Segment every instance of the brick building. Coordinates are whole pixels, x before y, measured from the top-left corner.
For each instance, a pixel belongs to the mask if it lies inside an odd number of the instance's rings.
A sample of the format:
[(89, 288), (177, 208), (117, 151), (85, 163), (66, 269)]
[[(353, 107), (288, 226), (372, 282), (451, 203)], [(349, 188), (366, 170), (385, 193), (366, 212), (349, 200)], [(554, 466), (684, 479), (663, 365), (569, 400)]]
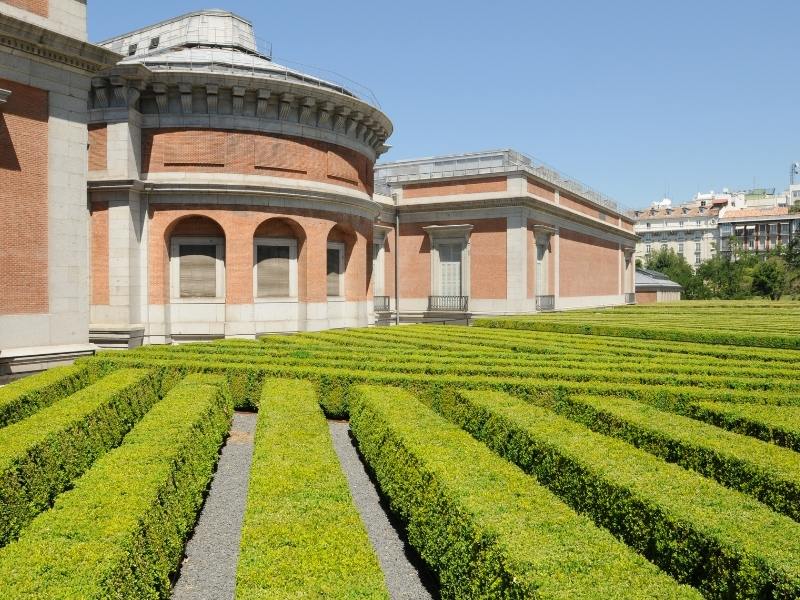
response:
[(86, 186), (87, 102), (91, 76), (121, 59), (110, 51), (86, 43), (86, 0), (0, 0), (0, 373), (38, 368), (42, 364), (70, 359), (94, 351), (89, 342), (88, 252)]
[[(15, 349), (73, 343), (118, 347), (224, 337), (254, 337), (263, 333), (370, 325), (394, 303), (395, 261), (399, 266), (401, 312), (497, 314), (631, 302), (634, 290), (633, 223), (609, 199), (511, 150), (374, 165), (386, 149), (393, 125), (371, 98), (341, 85), (278, 65), (256, 38), (250, 23), (226, 11), (208, 10), (179, 17), (91, 46), (80, 40), (85, 36), (85, 4), (76, 0), (50, 0), (75, 30), (49, 34), (81, 58), (69, 63), (66, 83), (37, 88), (50, 96), (50, 126), (64, 85), (65, 119), (69, 139), (38, 131), (46, 117), (42, 102), (24, 101), (20, 85), (34, 85), (35, 55), (21, 60), (13, 49), (3, 55), (0, 88), (11, 91), (4, 120), (25, 119), (0, 146), (0, 178), (9, 183), (4, 209), (14, 214), (3, 237), (3, 269), (15, 286), (5, 288), (0, 301), (0, 357)], [(20, 315), (59, 314), (72, 337), (36, 337)], [(64, 205), (63, 213), (29, 215), (17, 198), (38, 195), (40, 205)], [(47, 165), (32, 158), (48, 136), (51, 154)], [(24, 2), (0, 2), (0, 13), (16, 14)], [(23, 27), (41, 27), (32, 23), (40, 17), (33, 13)], [(22, 168), (7, 167), (15, 155)], [(39, 244), (46, 229), (49, 246)]]

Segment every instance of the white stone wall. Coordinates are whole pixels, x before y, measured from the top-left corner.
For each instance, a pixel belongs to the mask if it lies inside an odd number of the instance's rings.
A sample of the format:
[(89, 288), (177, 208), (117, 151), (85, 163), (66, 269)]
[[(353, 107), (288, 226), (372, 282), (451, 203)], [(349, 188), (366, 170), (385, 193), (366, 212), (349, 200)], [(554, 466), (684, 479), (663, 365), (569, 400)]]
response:
[(0, 316), (0, 347), (5, 352), (11, 348), (41, 347), (44, 352), (55, 346), (88, 344), (89, 306), (89, 272), (88, 213), (86, 203), (87, 162), (86, 157), (87, 137), (86, 112), (89, 77), (83, 73), (34, 59), (30, 56), (0, 47), (0, 77), (49, 91), (48, 152), (48, 177), (49, 261), (48, 278), (49, 310), (48, 314)]
[(86, 0), (49, 0), (49, 13), (47, 17), (40, 16), (22, 9), (0, 2), (0, 12), (18, 19), (82, 41), (87, 41), (87, 7)]

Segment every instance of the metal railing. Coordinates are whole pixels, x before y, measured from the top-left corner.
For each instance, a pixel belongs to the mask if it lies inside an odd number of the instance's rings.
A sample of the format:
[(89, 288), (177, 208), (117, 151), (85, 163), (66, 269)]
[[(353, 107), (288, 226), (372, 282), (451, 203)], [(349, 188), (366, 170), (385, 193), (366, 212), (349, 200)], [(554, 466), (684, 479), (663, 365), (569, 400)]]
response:
[(635, 293), (625, 293), (625, 303), (629, 305), (633, 305), (636, 304), (636, 297)]
[(540, 312), (551, 311), (555, 310), (555, 295), (541, 295), (536, 297), (536, 311)]
[(390, 296), (374, 296), (374, 312), (390, 312)]
[(466, 312), (468, 309), (468, 305), (469, 297), (465, 296), (429, 296), (428, 301), (428, 311), (437, 311)]
[(408, 161), (405, 165), (402, 160), (394, 164), (376, 165), (376, 185), (384, 187), (391, 183), (429, 179), (511, 172), (515, 170), (523, 170), (558, 187), (571, 192), (597, 205), (619, 214), (625, 214), (629, 210), (613, 199), (572, 177), (566, 175), (536, 158), (514, 150), (501, 150), (450, 157), (441, 157), (427, 161)]

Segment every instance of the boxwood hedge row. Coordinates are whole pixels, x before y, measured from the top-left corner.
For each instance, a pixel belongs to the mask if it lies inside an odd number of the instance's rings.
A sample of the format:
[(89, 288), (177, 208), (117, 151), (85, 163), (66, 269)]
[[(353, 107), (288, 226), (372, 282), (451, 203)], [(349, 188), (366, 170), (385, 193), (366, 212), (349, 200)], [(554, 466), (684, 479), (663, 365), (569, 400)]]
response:
[(657, 456), (703, 474), (727, 486), (753, 496), (777, 511), (800, 521), (800, 454), (781, 447), (726, 431), (705, 423), (676, 415), (668, 415), (647, 405), (621, 398), (602, 398), (590, 396), (562, 396), (553, 405), (557, 411), (601, 433), (622, 439)]
[(406, 524), (409, 542), (439, 576), (443, 598), (700, 598), (694, 590), (680, 585), (585, 518), (581, 517), (513, 465), (501, 459), (457, 427), (442, 418), (401, 390), (366, 386), (358, 388), (351, 399), (351, 429), (392, 509)]
[(352, 499), (333, 447), (325, 418), (317, 402), (313, 383), (305, 381), (269, 379), (263, 385), (237, 574), (236, 597), (242, 600), (276, 600), (302, 597), (348, 599), (388, 599), (382, 572)]
[(13, 423), (22, 419), (66, 396), (70, 395), (88, 385), (96, 380), (96, 373), (86, 365), (57, 367), (41, 373), (24, 378), (0, 388), (0, 427)]
[(605, 436), (549, 411), (497, 392), (465, 392), (439, 398), (438, 410), (498, 453), (531, 474), (579, 512), (588, 515), (680, 581), (698, 587), (707, 598), (791, 598), (800, 597), (800, 524), (775, 513), (760, 503), (674, 464), (667, 463), (622, 441)]
[(488, 328), (500, 328), (561, 333), (621, 337), (654, 340), (662, 340), (757, 347), (800, 349), (800, 336), (700, 329), (677, 328), (671, 329), (632, 325), (588, 323), (556, 322), (538, 319), (477, 319), (474, 326)]
[(60, 598), (101, 599), (168, 598), (170, 594), (170, 575), (176, 571), (183, 554), (184, 543), (193, 526), (218, 457), (218, 450), (230, 425), (232, 403), (221, 378), (193, 376), (172, 389), (163, 401), (159, 402), (126, 437), (123, 444), (100, 459), (70, 490), (59, 497), (54, 507), (36, 518), (17, 541), (0, 550), (0, 597), (45, 600)]
[(120, 443), (123, 437), (159, 398), (159, 379), (154, 373), (144, 370), (124, 369), (115, 372), (78, 392), (61, 400), (25, 419), (0, 430), (0, 546), (9, 542), (39, 513), (51, 505), (56, 496), (66, 489), (72, 481), (88, 469), (99, 456)]
[(789, 448), (800, 453), (800, 407), (787, 406), (783, 407), (775, 407), (746, 404), (732, 404), (720, 402), (698, 402), (691, 405), (690, 410), (692, 416), (719, 427)]

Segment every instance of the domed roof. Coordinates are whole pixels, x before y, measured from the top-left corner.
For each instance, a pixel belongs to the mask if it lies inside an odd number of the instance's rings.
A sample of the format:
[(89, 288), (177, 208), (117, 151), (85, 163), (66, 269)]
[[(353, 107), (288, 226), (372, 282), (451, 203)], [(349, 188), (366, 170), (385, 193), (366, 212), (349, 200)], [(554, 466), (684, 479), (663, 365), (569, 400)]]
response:
[(377, 105), (377, 101), (368, 89), (358, 95), (343, 85), (272, 62), (270, 45), (256, 38), (252, 24), (243, 18), (230, 12), (217, 9), (209, 9), (190, 13), (107, 40), (98, 44), (126, 57), (119, 64), (142, 64), (152, 71), (204, 71), (273, 79), (303, 83), (332, 90)]

